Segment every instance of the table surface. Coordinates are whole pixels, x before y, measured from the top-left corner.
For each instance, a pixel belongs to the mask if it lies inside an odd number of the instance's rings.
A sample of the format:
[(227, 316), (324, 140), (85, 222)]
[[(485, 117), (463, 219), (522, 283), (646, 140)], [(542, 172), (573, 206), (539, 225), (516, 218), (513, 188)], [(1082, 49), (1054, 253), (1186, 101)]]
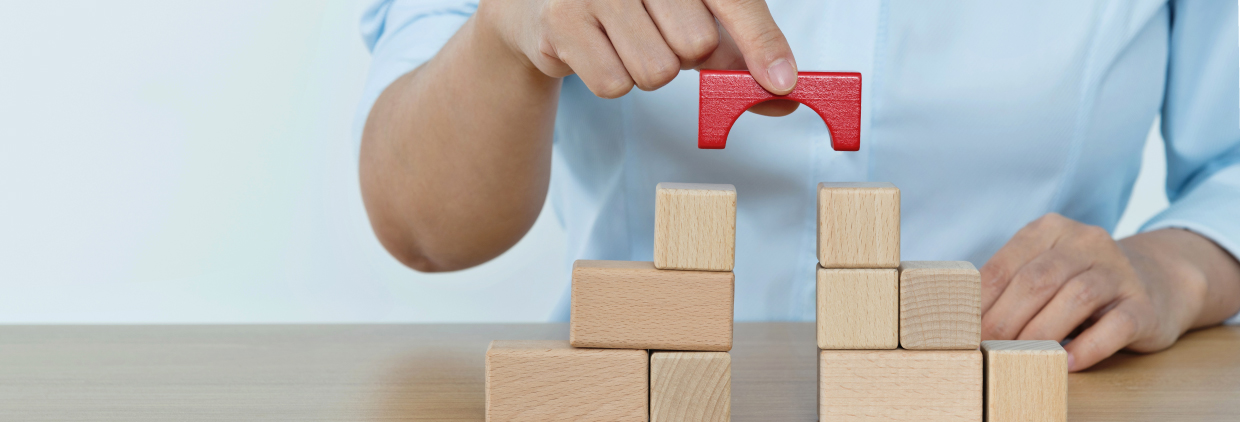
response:
[[(437, 325), (244, 325), (222, 326), (0, 326), (0, 421), (295, 420), (299, 421), (358, 420), (399, 420), (483, 421), (483, 373), (485, 349), (492, 339), (567, 339), (566, 324), (482, 325), (441, 324)], [(1234, 421), (1240, 419), (1240, 327), (1218, 327), (1188, 334), (1170, 350), (1151, 355), (1118, 354), (1087, 372), (1069, 376), (1069, 421)], [(734, 421), (815, 421), (815, 335), (813, 323), (738, 323), (735, 328), (732, 401)]]

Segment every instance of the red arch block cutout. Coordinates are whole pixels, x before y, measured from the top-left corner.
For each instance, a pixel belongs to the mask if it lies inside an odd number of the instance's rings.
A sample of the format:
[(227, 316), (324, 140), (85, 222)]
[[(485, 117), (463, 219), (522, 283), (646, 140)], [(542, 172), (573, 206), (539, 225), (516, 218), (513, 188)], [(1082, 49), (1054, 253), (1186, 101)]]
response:
[(728, 134), (734, 122), (745, 110), (758, 103), (774, 99), (784, 99), (796, 101), (816, 111), (826, 124), (832, 140), (832, 148), (838, 151), (858, 151), (860, 142), (861, 88), (861, 74), (854, 72), (799, 72), (796, 87), (789, 95), (779, 96), (772, 94), (759, 85), (748, 71), (702, 70), (700, 76), (699, 129), (699, 149), (725, 149)]

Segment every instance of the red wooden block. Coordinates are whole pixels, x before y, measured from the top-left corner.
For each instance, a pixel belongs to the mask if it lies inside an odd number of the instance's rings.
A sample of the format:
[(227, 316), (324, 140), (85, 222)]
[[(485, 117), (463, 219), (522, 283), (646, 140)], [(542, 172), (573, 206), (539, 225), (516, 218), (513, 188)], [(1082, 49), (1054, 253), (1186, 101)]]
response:
[(816, 111), (826, 124), (831, 136), (833, 149), (840, 151), (858, 151), (860, 142), (861, 90), (861, 74), (854, 72), (799, 72), (797, 83), (793, 91), (787, 95), (779, 96), (772, 94), (759, 85), (748, 71), (700, 70), (699, 149), (723, 149), (733, 123), (745, 110), (758, 103), (775, 99), (793, 100), (805, 105)]

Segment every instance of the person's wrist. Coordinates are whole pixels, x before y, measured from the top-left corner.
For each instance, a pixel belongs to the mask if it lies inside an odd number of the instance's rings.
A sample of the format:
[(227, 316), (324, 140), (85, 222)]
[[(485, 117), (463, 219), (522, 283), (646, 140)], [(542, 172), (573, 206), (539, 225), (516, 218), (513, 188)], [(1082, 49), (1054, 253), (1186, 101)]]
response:
[(1172, 229), (1162, 229), (1157, 231), (1137, 234), (1119, 241), (1120, 246), (1138, 274), (1151, 290), (1150, 294), (1162, 297), (1152, 297), (1151, 300), (1164, 300), (1165, 312), (1170, 319), (1170, 328), (1176, 329), (1176, 335), (1182, 334), (1197, 325), (1205, 306), (1208, 292), (1208, 282), (1204, 273), (1191, 259), (1187, 259), (1183, 254), (1192, 252), (1185, 251), (1180, 238), (1185, 235), (1196, 236), (1194, 234)]
[(511, 69), (515, 66), (519, 66), (527, 73), (534, 73), (540, 76), (548, 77), (538, 69), (519, 46), (509, 28), (514, 22), (524, 20), (505, 7), (511, 5), (509, 0), (481, 1), (469, 27), (472, 42), (479, 48), (486, 53), (491, 60), (498, 62), (498, 68), (505, 69)]

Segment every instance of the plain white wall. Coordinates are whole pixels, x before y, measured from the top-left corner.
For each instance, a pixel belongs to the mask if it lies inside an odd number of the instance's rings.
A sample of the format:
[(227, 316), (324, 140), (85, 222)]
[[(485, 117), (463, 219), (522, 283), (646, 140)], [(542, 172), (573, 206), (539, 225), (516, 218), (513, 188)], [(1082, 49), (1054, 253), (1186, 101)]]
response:
[[(361, 4), (351, 0), (251, 0), (183, 2), (123, 1), (0, 2), (0, 187), (0, 323), (359, 322), (545, 320), (568, 284), (562, 232), (548, 209), (530, 234), (508, 254), (477, 268), (452, 274), (426, 275), (407, 270), (389, 257), (372, 237), (360, 200), (350, 126), (369, 59), (356, 30)], [(1125, 236), (1165, 205), (1161, 141), (1153, 134), (1133, 203), (1116, 233)]]

